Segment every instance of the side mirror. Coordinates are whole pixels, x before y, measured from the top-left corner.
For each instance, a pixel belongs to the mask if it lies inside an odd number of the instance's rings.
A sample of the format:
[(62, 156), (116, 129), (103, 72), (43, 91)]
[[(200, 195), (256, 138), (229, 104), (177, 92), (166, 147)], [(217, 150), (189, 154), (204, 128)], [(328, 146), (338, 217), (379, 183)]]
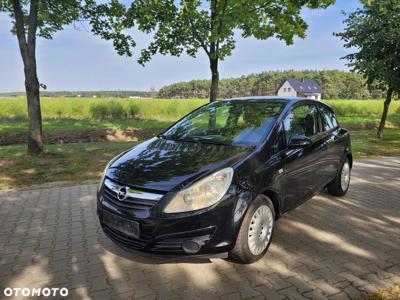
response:
[(302, 148), (306, 147), (312, 143), (310, 138), (307, 137), (303, 135), (297, 135), (295, 136), (294, 136), (290, 139), (288, 147), (290, 149)]

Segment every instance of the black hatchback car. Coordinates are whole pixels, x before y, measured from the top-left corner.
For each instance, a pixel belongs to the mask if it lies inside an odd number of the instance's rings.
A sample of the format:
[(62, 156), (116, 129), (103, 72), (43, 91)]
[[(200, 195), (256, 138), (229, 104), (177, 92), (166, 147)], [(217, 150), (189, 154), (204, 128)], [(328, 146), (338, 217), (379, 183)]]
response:
[(353, 159), (348, 131), (340, 127), (331, 108), (323, 103), (307, 99), (268, 97), (250, 97), (218, 101), (201, 107), (187, 115), (159, 135), (136, 146), (117, 156), (107, 165), (98, 190), (98, 216), (105, 234), (118, 244), (126, 248), (164, 254), (213, 254), (227, 252), (231, 258), (244, 263), (254, 262), (265, 255), (271, 241), (276, 220), (284, 213), (296, 207), (326, 187), (332, 195), (343, 196), (348, 190)]

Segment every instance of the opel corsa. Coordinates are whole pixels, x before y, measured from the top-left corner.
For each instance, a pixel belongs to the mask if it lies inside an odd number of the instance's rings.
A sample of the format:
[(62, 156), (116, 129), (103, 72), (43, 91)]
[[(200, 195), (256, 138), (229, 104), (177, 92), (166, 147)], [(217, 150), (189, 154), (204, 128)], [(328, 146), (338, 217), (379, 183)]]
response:
[(339, 126), (332, 108), (320, 102), (306, 99), (269, 97), (251, 97), (218, 101), (201, 107), (187, 115), (156, 137), (139, 144), (114, 158), (107, 166), (98, 190), (98, 214), (103, 232), (121, 247), (163, 254), (183, 255), (228, 253), (229, 257), (243, 263), (251, 263), (263, 257), (270, 245), (277, 219), (325, 188), (333, 195), (342, 197), (348, 190), (353, 159), (348, 131)]

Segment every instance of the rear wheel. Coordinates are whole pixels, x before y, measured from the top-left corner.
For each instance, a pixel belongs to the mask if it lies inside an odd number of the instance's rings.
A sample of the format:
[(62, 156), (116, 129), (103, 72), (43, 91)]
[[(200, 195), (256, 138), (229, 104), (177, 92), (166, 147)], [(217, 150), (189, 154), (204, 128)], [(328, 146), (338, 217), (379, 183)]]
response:
[(241, 263), (251, 263), (256, 261), (263, 257), (267, 251), (271, 241), (274, 229), (275, 221), (275, 214), (273, 205), (270, 199), (263, 195), (259, 195), (251, 204), (245, 216), (240, 229), (235, 246), (229, 253), (229, 257)]
[(342, 164), (340, 171), (337, 175), (335, 179), (327, 186), (328, 192), (332, 195), (337, 196), (341, 196), (345, 195), (349, 187), (351, 175), (351, 169), (350, 164), (347, 158), (346, 158), (344, 162)]

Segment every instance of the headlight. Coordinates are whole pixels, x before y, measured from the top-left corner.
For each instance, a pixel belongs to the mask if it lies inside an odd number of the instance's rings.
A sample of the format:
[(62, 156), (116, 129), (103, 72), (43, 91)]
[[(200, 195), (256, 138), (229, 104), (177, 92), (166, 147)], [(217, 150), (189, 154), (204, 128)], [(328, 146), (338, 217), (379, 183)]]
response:
[(99, 193), (101, 188), (106, 175), (106, 172), (110, 165), (122, 155), (121, 153), (120, 155), (118, 155), (109, 161), (104, 170), (99, 183), (97, 191)]
[(211, 206), (220, 200), (226, 193), (231, 183), (233, 175), (233, 168), (225, 168), (198, 181), (188, 188), (181, 191), (176, 194), (164, 210), (165, 213), (176, 213), (197, 210)]

